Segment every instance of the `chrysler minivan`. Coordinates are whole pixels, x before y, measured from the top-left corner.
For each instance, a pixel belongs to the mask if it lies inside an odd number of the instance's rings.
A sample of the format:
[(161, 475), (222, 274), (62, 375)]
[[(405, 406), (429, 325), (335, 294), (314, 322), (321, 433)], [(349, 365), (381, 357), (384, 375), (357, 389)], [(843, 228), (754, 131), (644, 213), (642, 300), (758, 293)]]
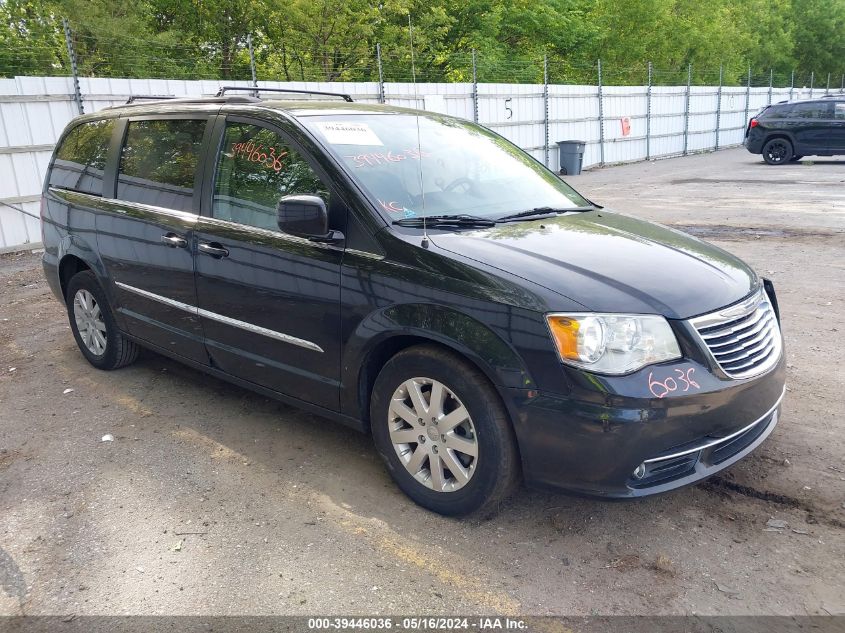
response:
[(225, 380), (367, 432), (397, 485), (418, 504), (447, 516), (489, 510), (505, 499), (519, 481), (594, 496), (625, 499), (668, 491), (717, 473), (753, 451), (774, 430), (784, 392), (785, 365), (777, 302), (772, 285), (734, 256), (681, 232), (609, 211), (581, 195), (519, 148), (484, 127), (450, 116), (383, 105), (360, 104), (323, 94), (270, 100), (222, 93), (218, 97), (151, 101), (117, 106), (72, 120), (57, 144), (44, 185), (42, 209), (45, 275), (54, 293), (67, 307), (70, 326), (82, 354), (94, 367), (110, 371), (135, 361), (142, 346)]

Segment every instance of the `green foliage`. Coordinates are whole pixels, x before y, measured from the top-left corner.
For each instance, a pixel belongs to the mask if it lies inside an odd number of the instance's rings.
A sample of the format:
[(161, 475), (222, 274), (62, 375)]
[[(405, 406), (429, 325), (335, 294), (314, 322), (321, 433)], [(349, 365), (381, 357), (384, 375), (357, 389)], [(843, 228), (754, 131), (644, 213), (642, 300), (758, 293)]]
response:
[(55, 12), (54, 3), (49, 0), (0, 0), (0, 76), (51, 74), (67, 74), (68, 61), (60, 18)]
[(685, 83), (687, 64), (692, 64), (695, 83), (714, 84), (723, 65), (726, 83), (744, 83), (750, 64), (756, 85), (767, 83), (770, 69), (779, 85), (787, 84), (794, 69), (799, 84), (814, 71), (818, 87), (831, 72), (837, 87), (845, 67), (845, 0), (629, 0), (623, 3), (613, 0), (0, 0), (0, 76), (69, 73), (61, 17), (69, 18), (82, 75), (103, 76), (246, 79), (250, 77), (246, 34), (252, 35), (260, 79), (315, 81), (376, 81), (378, 76), (374, 47), (381, 43), (384, 79), (391, 81), (412, 80), (408, 17), (412, 16), (417, 81), (470, 81), (472, 74), (472, 50), (476, 50), (478, 81), (542, 82), (544, 56), (548, 57), (552, 82), (595, 83), (597, 59), (602, 58), (605, 83), (645, 83), (647, 62), (654, 63), (656, 83)]

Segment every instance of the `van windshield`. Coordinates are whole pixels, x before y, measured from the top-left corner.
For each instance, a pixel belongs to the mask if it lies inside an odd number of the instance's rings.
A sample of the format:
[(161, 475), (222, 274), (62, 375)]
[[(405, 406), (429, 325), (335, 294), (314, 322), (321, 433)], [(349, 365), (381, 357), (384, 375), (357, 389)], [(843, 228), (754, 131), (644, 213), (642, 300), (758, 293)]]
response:
[(345, 166), (389, 220), (417, 217), (465, 214), (493, 219), (516, 212), (537, 208), (568, 209), (589, 206), (589, 202), (527, 154), (505, 139), (480, 126), (438, 114), (426, 113), (418, 116), (411, 114), (382, 114), (309, 116), (299, 118)]

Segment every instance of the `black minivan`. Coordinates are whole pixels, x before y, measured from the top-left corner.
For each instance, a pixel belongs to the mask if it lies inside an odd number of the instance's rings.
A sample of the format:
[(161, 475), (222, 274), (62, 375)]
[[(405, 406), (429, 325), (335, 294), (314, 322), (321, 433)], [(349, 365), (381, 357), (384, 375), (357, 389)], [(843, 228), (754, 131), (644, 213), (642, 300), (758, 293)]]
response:
[(342, 100), (269, 100), (226, 94), (215, 98), (178, 99), (114, 107), (72, 120), (57, 145), (45, 183), (42, 208), (45, 274), (56, 296), (67, 305), (72, 332), (84, 357), (98, 369), (113, 369), (132, 363), (143, 346), (203, 371), (369, 433), (397, 485), (419, 504), (442, 514), (455, 515), (492, 508), (520, 481), (594, 496), (628, 498), (663, 492), (698, 481), (734, 463), (764, 441), (778, 422), (786, 375), (777, 303), (772, 285), (734, 256), (681, 232), (607, 211), (579, 194), (525, 152), (484, 127), (446, 115)]

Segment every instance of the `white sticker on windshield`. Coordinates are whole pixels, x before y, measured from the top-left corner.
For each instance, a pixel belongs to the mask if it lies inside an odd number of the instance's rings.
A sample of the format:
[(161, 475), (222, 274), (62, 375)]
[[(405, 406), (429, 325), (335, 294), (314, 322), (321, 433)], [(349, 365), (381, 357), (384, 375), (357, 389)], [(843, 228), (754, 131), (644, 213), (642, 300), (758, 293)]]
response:
[(367, 123), (341, 122), (316, 122), (315, 125), (324, 135), (329, 143), (337, 145), (373, 145), (384, 146), (382, 142), (373, 131)]

